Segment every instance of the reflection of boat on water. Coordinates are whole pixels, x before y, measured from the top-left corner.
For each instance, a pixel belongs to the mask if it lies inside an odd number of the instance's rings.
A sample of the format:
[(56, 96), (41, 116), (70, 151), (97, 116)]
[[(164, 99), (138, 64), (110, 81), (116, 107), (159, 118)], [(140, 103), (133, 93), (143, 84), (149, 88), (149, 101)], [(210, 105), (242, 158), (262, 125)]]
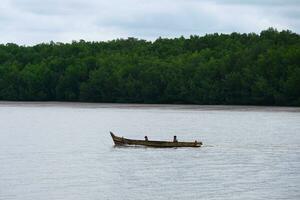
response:
[(123, 137), (119, 137), (110, 132), (112, 138), (115, 144), (115, 145), (119, 146), (128, 145), (139, 145), (151, 147), (165, 148), (180, 147), (200, 147), (202, 144), (202, 142), (196, 142), (198, 141), (191, 142), (187, 142), (169, 141), (154, 141), (146, 139), (144, 140), (138, 140), (128, 139)]

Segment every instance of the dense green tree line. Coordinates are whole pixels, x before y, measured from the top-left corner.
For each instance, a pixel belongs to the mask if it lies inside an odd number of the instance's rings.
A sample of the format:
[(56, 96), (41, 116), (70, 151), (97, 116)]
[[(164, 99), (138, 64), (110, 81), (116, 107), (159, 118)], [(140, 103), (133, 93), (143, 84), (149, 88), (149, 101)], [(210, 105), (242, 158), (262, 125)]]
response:
[(133, 38), (121, 39), (105, 42), (97, 42), (75, 41), (70, 44), (54, 43), (41, 44), (33, 46), (19, 46), (11, 43), (0, 46), (0, 100), (51, 101), (123, 102), (138, 103), (177, 103), (200, 104), (233, 104), (266, 105), (293, 105), (300, 106), (300, 35), (289, 31), (278, 31), (271, 28), (258, 34), (241, 34), (237, 33), (227, 34), (208, 34), (202, 37), (198, 36), (183, 37), (172, 39), (159, 38), (152, 42)]

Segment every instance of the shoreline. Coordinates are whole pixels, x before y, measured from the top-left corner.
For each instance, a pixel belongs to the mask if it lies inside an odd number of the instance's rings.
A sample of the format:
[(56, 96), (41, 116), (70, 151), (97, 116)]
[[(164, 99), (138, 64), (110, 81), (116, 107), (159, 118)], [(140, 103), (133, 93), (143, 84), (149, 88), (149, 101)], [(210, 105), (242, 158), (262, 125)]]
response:
[(209, 111), (216, 111), (220, 110), (227, 111), (253, 111), (286, 112), (300, 112), (300, 107), (276, 106), (268, 106), (246, 105), (206, 105), (184, 104), (153, 104), (131, 103), (108, 103), (86, 102), (71, 102), (49, 101), (0, 101), (0, 107), (42, 107), (64, 107), (75, 108), (73, 107), (82, 108), (107, 108), (130, 109), (167, 109), (186, 110)]

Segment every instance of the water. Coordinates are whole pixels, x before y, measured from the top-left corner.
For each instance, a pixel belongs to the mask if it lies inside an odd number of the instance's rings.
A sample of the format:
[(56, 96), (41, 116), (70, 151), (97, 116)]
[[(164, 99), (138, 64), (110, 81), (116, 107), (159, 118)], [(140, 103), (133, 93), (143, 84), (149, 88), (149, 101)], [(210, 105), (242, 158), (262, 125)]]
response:
[[(300, 108), (198, 106), (152, 106), (96, 104), (53, 103), (17, 103), (1, 102), (0, 109), (0, 200), (65, 199), (76, 200), (105, 199), (220, 199), (300, 199)], [(150, 139), (171, 140), (175, 133), (179, 140), (191, 141), (196, 139), (204, 142), (203, 148), (163, 149), (141, 148), (114, 148), (109, 134), (110, 130), (117, 134), (131, 138), (143, 138), (145, 134)]]

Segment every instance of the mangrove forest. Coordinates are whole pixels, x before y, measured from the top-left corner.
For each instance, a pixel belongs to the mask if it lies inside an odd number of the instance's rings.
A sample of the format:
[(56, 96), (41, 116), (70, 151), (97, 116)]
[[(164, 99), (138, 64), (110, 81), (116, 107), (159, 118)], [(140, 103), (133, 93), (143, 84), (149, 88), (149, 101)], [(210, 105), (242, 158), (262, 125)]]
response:
[(270, 28), (258, 34), (254, 33), (208, 34), (201, 36), (193, 35), (189, 37), (169, 38), (160, 38), (150, 41), (133, 38), (94, 42), (81, 40), (68, 43), (51, 42), (28, 46), (9, 43), (0, 45), (0, 100), (21, 101), (72, 101), (95, 102), (138, 103), (179, 104), (266, 105), (300, 106), (300, 34), (287, 30), (280, 31)]

